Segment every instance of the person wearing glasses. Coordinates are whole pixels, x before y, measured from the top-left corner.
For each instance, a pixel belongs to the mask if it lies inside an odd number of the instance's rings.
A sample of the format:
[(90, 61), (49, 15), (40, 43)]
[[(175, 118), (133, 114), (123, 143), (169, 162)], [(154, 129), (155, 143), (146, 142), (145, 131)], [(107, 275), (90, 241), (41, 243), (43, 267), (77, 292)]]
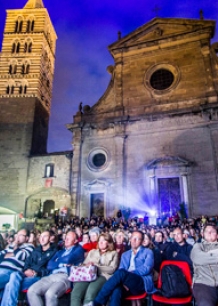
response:
[(154, 258), (152, 250), (143, 247), (142, 245), (144, 238), (143, 232), (139, 231), (134, 231), (130, 239), (131, 249), (123, 253), (121, 257), (121, 261), (118, 269), (109, 280), (105, 283), (100, 291), (94, 301), (94, 306), (106, 305), (110, 297), (110, 306), (117, 306), (121, 305), (122, 299), (130, 295), (139, 295), (145, 292), (151, 293), (154, 289), (153, 285), (152, 272), (154, 264)]
[(194, 268), (193, 293), (198, 306), (216, 306), (218, 302), (218, 244), (217, 240), (218, 238), (218, 234), (217, 227), (213, 224), (208, 223), (203, 230), (203, 238), (201, 243), (195, 243), (191, 252), (191, 257), (193, 264)]
[[(28, 243), (29, 236), (30, 232), (26, 229), (21, 229), (17, 234), (13, 245), (13, 249), (7, 250), (9, 249), (4, 249), (6, 250), (2, 251), (4, 256), (0, 264), (0, 295), (2, 296), (5, 287), (10, 280), (11, 275), (15, 272), (23, 273), (22, 272), (24, 268), (25, 262), (32, 252), (34, 248), (34, 246), (30, 243)], [(10, 304), (5, 304), (8, 305)]]

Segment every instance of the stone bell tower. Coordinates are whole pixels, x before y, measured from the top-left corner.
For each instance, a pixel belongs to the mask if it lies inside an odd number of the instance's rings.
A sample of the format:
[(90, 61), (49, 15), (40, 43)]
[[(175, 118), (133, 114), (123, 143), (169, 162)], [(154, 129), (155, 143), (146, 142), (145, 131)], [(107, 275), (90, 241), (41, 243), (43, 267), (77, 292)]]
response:
[(33, 154), (42, 154), (46, 153), (49, 120), (54, 72), (56, 41), (57, 37), (47, 10), (44, 6), (42, 0), (28, 0), (23, 9), (9, 10), (8, 9), (3, 38), (2, 49), (0, 56), (0, 163), (0, 206), (7, 207), (14, 210), (22, 209), (25, 201), (26, 183), (28, 172), (28, 157)]

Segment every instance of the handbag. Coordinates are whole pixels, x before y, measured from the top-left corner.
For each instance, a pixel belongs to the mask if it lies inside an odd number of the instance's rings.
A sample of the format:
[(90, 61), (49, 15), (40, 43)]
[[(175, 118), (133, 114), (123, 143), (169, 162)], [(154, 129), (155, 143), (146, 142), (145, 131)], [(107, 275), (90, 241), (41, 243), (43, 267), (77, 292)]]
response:
[(71, 266), (70, 272), (70, 276), (67, 278), (72, 282), (91, 282), (97, 279), (97, 266), (91, 265), (87, 266), (83, 265), (85, 266)]

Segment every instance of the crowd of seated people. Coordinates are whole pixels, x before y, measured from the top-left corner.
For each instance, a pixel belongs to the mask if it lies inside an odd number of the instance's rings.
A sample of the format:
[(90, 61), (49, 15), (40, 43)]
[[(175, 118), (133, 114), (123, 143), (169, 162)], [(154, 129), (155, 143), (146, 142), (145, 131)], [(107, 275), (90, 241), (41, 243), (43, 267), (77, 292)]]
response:
[[(64, 221), (56, 218), (56, 223), (41, 232), (37, 230), (30, 232), (24, 228), (17, 232), (13, 231), (0, 235), (0, 305), (16, 305), (20, 290), (26, 289), (29, 306), (43, 305), (52, 306), (58, 305), (58, 300), (67, 290), (71, 288), (71, 306), (81, 305), (90, 306), (106, 305), (109, 300), (109, 305), (121, 306), (123, 298), (129, 295), (136, 295), (146, 292), (152, 294), (155, 290), (155, 284), (159, 276), (161, 263), (165, 260), (172, 260), (187, 261), (193, 276), (193, 294), (197, 301), (197, 306), (216, 306), (218, 302), (218, 250), (217, 233), (218, 217), (208, 218), (204, 216), (190, 220), (175, 218), (171, 218), (169, 224), (161, 225), (149, 225), (147, 220), (136, 218), (125, 220), (121, 217), (117, 218), (104, 218), (94, 217), (90, 219), (74, 217)], [(98, 266), (98, 277), (94, 282), (72, 283), (68, 280), (71, 265), (81, 265), (92, 264)]]

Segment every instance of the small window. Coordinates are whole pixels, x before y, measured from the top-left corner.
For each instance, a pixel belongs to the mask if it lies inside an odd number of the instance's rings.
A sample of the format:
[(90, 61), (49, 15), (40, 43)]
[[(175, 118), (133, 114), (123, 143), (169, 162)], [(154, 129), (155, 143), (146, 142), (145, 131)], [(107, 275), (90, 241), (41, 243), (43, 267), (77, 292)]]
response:
[(36, 21), (32, 20), (31, 26), (31, 30), (33, 33), (34, 30), (35, 22)]
[(28, 50), (27, 49), (28, 53), (30, 53), (32, 52), (32, 43), (29, 43)]
[(23, 21), (21, 20), (17, 20), (15, 24), (15, 33), (19, 33), (22, 32)]
[(164, 69), (160, 69), (156, 71), (152, 74), (150, 81), (151, 86), (155, 89), (158, 90), (163, 90), (167, 89), (172, 85), (174, 80), (174, 76), (171, 71)]
[(20, 85), (19, 88), (19, 94), (26, 94), (27, 90), (27, 86), (25, 85), (26, 86)]
[(98, 167), (102, 167), (105, 163), (106, 162), (106, 158), (105, 154), (101, 153), (98, 153), (93, 156), (93, 160), (92, 161), (94, 166), (98, 168)]
[(28, 42), (25, 42), (24, 47), (24, 53), (28, 53), (26, 52), (31, 53), (32, 51), (32, 42), (26, 43)]
[(54, 177), (54, 164), (47, 164), (45, 167), (45, 177)]
[(16, 48), (16, 53), (19, 53), (20, 49), (20, 43), (18, 41)]
[(6, 94), (10, 94), (10, 87), (8, 85), (6, 88)]
[(28, 74), (30, 70), (30, 65), (27, 63), (26, 63), (22, 65), (21, 73), (24, 74)]
[(15, 63), (13, 63), (9, 65), (9, 74), (16, 74), (17, 72), (17, 64)]
[(89, 153), (87, 161), (87, 165), (91, 171), (102, 171), (107, 168), (108, 165), (110, 160), (110, 156), (108, 152), (104, 148), (98, 147), (100, 148), (95, 148)]
[(12, 48), (12, 53), (15, 53), (16, 49), (16, 45), (17, 44), (13, 43)]

